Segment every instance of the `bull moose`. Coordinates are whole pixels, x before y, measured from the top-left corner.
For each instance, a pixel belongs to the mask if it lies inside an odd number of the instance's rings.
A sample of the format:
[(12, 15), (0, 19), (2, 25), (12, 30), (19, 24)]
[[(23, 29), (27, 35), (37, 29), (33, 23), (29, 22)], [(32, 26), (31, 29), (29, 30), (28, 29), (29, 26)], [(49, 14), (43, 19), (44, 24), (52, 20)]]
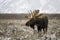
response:
[[(47, 32), (48, 24), (48, 17), (44, 14), (39, 14), (38, 16), (39, 10), (33, 10), (35, 11), (31, 12), (31, 16), (30, 16), (28, 21), (27, 21), (25, 25), (28, 26), (30, 26), (33, 30), (35, 25), (37, 26), (37, 28), (38, 32), (42, 30), (42, 28), (44, 33)], [(28, 16), (25, 17), (28, 18)]]

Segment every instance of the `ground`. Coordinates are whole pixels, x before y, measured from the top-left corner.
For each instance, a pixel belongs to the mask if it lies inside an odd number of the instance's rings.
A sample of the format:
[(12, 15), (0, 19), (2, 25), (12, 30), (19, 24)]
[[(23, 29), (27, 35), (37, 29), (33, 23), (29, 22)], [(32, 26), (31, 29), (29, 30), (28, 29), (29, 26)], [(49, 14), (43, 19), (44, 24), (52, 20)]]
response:
[(0, 19), (0, 40), (60, 40), (60, 19), (49, 19), (48, 30), (47, 34), (42, 34), (41, 32), (41, 34), (36, 31), (38, 30), (35, 31), (29, 27), (25, 26), (25, 24), (27, 20), (25, 19), (26, 20), (22, 20), (18, 19), (20, 20), (14, 19)]

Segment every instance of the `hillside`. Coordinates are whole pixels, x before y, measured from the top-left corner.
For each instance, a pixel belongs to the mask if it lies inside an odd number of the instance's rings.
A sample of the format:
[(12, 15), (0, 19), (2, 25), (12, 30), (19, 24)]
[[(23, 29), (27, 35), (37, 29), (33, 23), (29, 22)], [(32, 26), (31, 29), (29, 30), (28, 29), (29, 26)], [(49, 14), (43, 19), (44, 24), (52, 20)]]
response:
[[(30, 15), (28, 14), (0, 14), (0, 19), (26, 19), (25, 16), (26, 15)], [(47, 15), (49, 19), (54, 19), (55, 18), (60, 19), (60, 14), (45, 14)]]

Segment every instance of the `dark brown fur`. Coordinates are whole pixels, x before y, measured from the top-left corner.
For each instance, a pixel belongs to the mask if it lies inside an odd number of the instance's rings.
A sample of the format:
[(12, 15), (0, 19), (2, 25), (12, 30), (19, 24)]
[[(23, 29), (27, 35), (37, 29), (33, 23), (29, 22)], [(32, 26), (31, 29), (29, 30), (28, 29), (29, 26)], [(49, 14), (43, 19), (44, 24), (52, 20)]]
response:
[(44, 32), (47, 32), (48, 24), (48, 18), (45, 14), (41, 14), (37, 16), (35, 16), (35, 17), (30, 19), (30, 20), (26, 22), (26, 26), (29, 26), (34, 29), (35, 24), (37, 27), (38, 32), (42, 30), (42, 28)]

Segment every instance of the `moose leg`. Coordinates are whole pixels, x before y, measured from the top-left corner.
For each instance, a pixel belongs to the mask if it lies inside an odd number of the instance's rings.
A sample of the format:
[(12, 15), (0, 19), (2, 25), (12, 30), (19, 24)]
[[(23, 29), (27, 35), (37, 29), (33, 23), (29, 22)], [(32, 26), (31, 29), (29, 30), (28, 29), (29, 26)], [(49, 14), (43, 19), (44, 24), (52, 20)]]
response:
[(32, 26), (30, 27), (34, 29), (34, 27)]
[(43, 28), (43, 33), (45, 34), (46, 33), (47, 35), (47, 26)]
[(41, 32), (41, 28), (42, 29), (39, 25), (37, 28), (38, 32)]
[(48, 29), (47, 31), (48, 27), (48, 24), (46, 27), (46, 35), (47, 33)]
[(38, 38), (43, 36), (42, 33), (42, 27), (40, 26), (37, 27), (38, 31)]
[(31, 28), (34, 29), (34, 25), (30, 25)]
[(46, 30), (46, 28), (43, 28), (43, 34), (45, 34)]

